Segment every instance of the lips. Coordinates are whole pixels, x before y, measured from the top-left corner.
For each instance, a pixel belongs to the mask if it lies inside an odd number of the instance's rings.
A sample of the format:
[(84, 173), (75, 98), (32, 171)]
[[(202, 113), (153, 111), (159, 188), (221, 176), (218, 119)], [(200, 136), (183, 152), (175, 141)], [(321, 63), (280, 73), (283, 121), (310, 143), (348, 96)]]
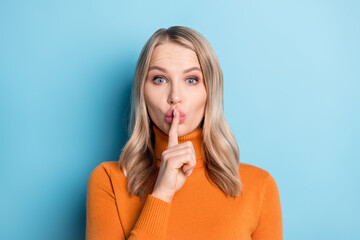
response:
[[(166, 114), (166, 117), (173, 117), (173, 113), (175, 109), (173, 109), (169, 110)], [(180, 117), (185, 117), (185, 114), (179, 109), (176, 110), (180, 113)]]
[[(165, 120), (169, 123), (171, 123), (173, 119), (173, 115), (174, 109), (172, 109), (168, 111), (165, 116)], [(181, 123), (185, 121), (185, 115), (180, 109), (176, 109), (180, 114), (179, 124), (180, 123)]]

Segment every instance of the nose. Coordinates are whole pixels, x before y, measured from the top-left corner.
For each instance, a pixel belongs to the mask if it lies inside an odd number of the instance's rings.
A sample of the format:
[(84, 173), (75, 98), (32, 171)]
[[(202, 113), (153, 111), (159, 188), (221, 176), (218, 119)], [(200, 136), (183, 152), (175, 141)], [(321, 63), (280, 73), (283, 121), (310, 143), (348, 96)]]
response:
[(177, 84), (172, 84), (170, 92), (168, 99), (168, 103), (172, 105), (175, 105), (181, 102), (182, 100), (181, 93), (180, 95), (180, 90), (178, 86), (174, 86)]

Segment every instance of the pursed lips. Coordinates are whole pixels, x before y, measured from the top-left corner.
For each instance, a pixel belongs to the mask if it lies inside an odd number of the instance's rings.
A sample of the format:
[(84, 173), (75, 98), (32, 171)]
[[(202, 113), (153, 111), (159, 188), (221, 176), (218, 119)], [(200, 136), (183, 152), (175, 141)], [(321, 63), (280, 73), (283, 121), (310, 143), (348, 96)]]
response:
[[(171, 123), (173, 118), (173, 113), (175, 108), (170, 110), (166, 113), (165, 118), (165, 120), (169, 123)], [(178, 110), (180, 114), (179, 124), (180, 123), (184, 122), (186, 117), (185, 113), (183, 113), (180, 109), (176, 108), (177, 112)]]

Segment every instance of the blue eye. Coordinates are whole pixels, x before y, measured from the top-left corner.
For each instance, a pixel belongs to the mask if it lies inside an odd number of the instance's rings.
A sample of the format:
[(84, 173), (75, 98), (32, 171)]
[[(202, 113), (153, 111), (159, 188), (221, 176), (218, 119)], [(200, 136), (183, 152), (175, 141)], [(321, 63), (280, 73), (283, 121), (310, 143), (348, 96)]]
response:
[[(159, 76), (155, 76), (153, 79), (153, 82), (156, 84), (162, 84), (166, 82), (166, 79), (163, 77)], [(198, 81), (199, 80), (195, 77), (190, 78), (186, 79), (186, 83), (187, 82), (191, 85), (195, 85)]]
[(196, 78), (189, 78), (186, 80), (193, 80), (191, 81), (187, 81), (190, 82), (191, 85), (193, 85), (197, 83), (198, 81), (198, 79)]
[[(161, 84), (167, 81), (162, 77), (155, 76), (153, 79), (153, 81), (157, 84)], [(162, 80), (164, 81), (159, 81)]]

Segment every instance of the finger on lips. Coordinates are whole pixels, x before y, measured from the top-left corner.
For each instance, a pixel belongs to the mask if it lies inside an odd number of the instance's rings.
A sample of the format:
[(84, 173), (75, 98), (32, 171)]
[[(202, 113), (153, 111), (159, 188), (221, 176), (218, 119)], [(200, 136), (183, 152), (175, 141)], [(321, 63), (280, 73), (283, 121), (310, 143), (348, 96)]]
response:
[(190, 158), (189, 162), (184, 164), (182, 167), (183, 172), (188, 176), (191, 174), (196, 164), (195, 151), (193, 147), (193, 145), (191, 141), (186, 142), (182, 144), (178, 144), (178, 131), (179, 119), (180, 117), (179, 112), (174, 109), (173, 116), (174, 116), (169, 130), (168, 139), (168, 143), (167, 150), (166, 150), (162, 153), (165, 154), (167, 159), (173, 158), (172, 159), (176, 158), (181, 159), (185, 157), (189, 157)]
[(171, 124), (169, 131), (168, 144), (168, 148), (171, 147), (172, 147), (178, 144), (178, 132), (177, 134), (178, 129), (179, 117), (179, 113), (178, 113), (175, 108), (174, 112), (174, 116), (172, 121)]

